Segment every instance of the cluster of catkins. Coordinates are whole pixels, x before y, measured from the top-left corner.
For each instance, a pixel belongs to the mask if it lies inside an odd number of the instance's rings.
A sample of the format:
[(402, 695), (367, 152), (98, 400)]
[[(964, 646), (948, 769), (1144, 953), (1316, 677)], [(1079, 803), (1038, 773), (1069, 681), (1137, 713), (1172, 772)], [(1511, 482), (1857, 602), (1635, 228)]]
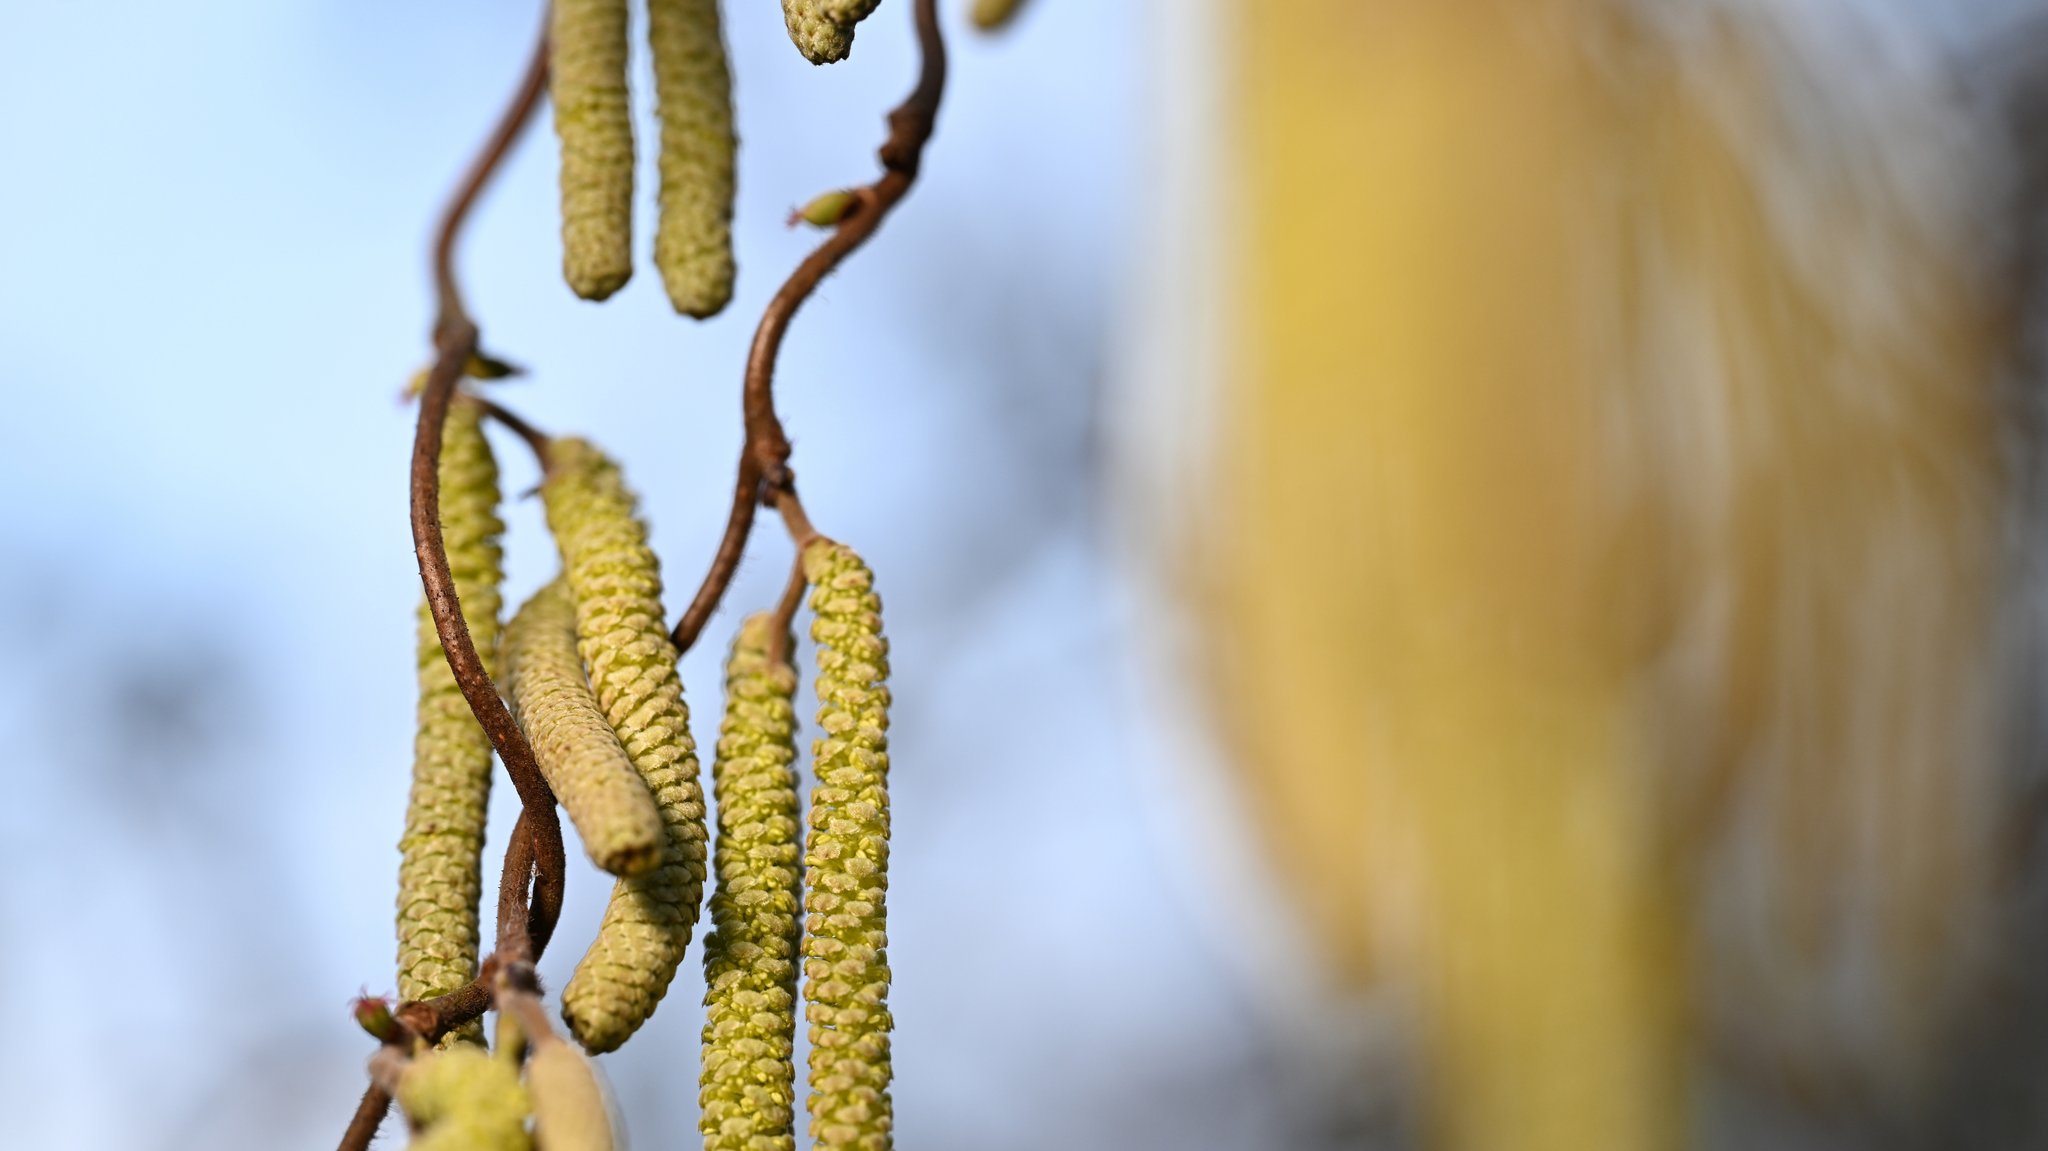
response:
[[(797, 677), (769, 613), (744, 621), (726, 664), (726, 707), (712, 771), (718, 812), (701, 1077), (702, 1129), (706, 1148), (757, 1151), (794, 1147), (793, 1039), (800, 972), (811, 1046), (808, 1110), (817, 1145), (876, 1151), (891, 1146), (886, 944), (888, 658), (870, 570), (848, 547), (818, 538), (802, 552), (816, 641), (818, 726), (808, 818), (800, 820), (793, 701)], [(706, 874), (705, 806), (674, 647), (665, 625), (658, 564), (617, 465), (583, 439), (549, 440), (541, 492), (562, 569), (500, 627), (499, 478), (476, 402), (458, 397), (446, 424), (440, 474), (444, 536), (465, 620), (593, 864), (618, 877), (599, 930), (559, 997), (568, 1034), (590, 1053), (614, 1051), (650, 1018), (678, 970), (698, 917)], [(400, 997), (416, 1001), (455, 991), (477, 975), (482, 847), (492, 748), (461, 697), (422, 607), (419, 720), (412, 799), (403, 840), (398, 926)], [(524, 1148), (536, 1137), (544, 1150), (610, 1147), (609, 1121), (548, 1133), (551, 1093), (578, 1093), (588, 1070), (543, 1072), (540, 1055), (565, 1066), (581, 1055), (536, 1035), (522, 1085), (517, 1062), (482, 1055), (476, 1030), (414, 1057), (396, 1094), (426, 1147)], [(568, 1108), (563, 1114), (604, 1116), (601, 1107)]]

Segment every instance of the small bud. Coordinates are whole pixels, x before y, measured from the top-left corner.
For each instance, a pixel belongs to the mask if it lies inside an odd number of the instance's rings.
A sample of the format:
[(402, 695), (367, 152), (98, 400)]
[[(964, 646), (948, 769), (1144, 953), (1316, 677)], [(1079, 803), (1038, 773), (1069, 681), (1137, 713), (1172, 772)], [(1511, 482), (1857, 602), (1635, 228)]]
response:
[(787, 221), (788, 226), (794, 227), (800, 222), (823, 228), (833, 227), (843, 222), (851, 216), (860, 204), (860, 197), (853, 190), (837, 190), (819, 195), (801, 208), (793, 211)]
[(382, 997), (362, 996), (353, 1003), (353, 1013), (357, 1022), (366, 1033), (384, 1043), (396, 1043), (402, 1035), (402, 1031), (390, 1008), (388, 1000)]

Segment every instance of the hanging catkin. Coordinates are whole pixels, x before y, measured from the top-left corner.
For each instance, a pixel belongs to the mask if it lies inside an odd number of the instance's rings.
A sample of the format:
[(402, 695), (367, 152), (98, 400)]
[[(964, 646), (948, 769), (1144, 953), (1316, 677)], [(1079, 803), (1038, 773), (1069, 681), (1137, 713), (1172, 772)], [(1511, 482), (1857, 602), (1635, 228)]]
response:
[(536, 1042), (527, 1065), (527, 1091), (531, 1098), (535, 1124), (534, 1137), (540, 1151), (613, 1151), (615, 1140), (608, 1103), (594, 1067), (583, 1054), (551, 1035)]
[(652, 1014), (682, 959), (697, 916), (704, 877), (704, 806), (673, 645), (665, 627), (658, 565), (616, 465), (583, 439), (553, 439), (542, 489), (549, 524), (557, 539), (576, 612), (579, 650), (600, 706), (657, 803), (668, 838), (662, 864), (646, 875), (618, 881), (594, 942), (562, 993), (563, 1016), (573, 1035), (589, 1050), (603, 1053), (619, 1046)]
[(808, 818), (804, 887), (808, 906), (804, 945), (804, 993), (811, 1046), (809, 1065), (811, 1134), (818, 1147), (884, 1151), (892, 1145), (891, 1075), (884, 901), (889, 827), (887, 792), (888, 652), (871, 571), (849, 547), (820, 539), (804, 550), (805, 573), (812, 585), (813, 637), (818, 644), (816, 685), (820, 736), (812, 746), (817, 781)]
[(624, 285), (631, 276), (631, 224), (634, 152), (627, 76), (628, 58), (626, 0), (558, 0), (552, 5), (549, 79), (555, 126), (560, 142), (560, 182), (564, 277), (574, 292), (585, 299), (604, 300)]
[(709, 905), (715, 931), (706, 939), (707, 1017), (703, 1032), (700, 1127), (707, 1151), (787, 1151), (794, 1146), (794, 1075), (792, 1055), (800, 893), (798, 870), (798, 804), (793, 763), (795, 673), (789, 665), (771, 656), (774, 625), (771, 615), (758, 614), (743, 622), (726, 667), (726, 707), (713, 770), (719, 816), (714, 856), (717, 885)]
[(425, 1053), (408, 1064), (398, 1082), (396, 1097), (410, 1122), (420, 1131), (410, 1145), (412, 1151), (526, 1151), (533, 1146), (525, 1128), (531, 1105), (513, 1064), (493, 1057), (479, 1047), (459, 1046), (444, 1051)]
[(849, 55), (853, 37), (853, 28), (830, 15), (824, 0), (782, 0), (786, 26), (791, 39), (804, 57), (814, 64), (826, 64), (845, 59)]
[[(492, 758), (491, 742), (477, 723), (451, 672), (426, 605), (419, 607), (417, 662), (419, 689), (413, 779), (401, 849), (397, 923), (399, 996), (407, 1000), (426, 999), (459, 989), (474, 976), (478, 963), (480, 868)], [(478, 652), (489, 667), (497, 645), (501, 568), (498, 472), (474, 403), (457, 400), (448, 412), (439, 467), (443, 535), (461, 610)]]
[(566, 581), (559, 577), (526, 601), (507, 626), (503, 646), (504, 686), (542, 772), (573, 823), (592, 862), (618, 877), (644, 874), (662, 862), (667, 836), (652, 798), (594, 697), (578, 653), (574, 609)]
[(720, 25), (719, 0), (648, 0), (649, 37), (652, 50), (660, 125), (659, 218), (653, 256), (675, 310), (701, 319), (720, 312), (731, 298), (736, 273), (730, 232), (735, 186), (735, 139), (730, 72)]

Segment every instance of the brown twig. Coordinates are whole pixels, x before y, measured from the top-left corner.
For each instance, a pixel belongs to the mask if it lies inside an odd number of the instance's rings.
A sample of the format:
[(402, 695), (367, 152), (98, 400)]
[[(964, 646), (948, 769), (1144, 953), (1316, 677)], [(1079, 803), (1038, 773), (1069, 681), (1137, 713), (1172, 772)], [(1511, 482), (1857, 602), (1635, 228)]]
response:
[(888, 115), (889, 133), (878, 153), (884, 172), (874, 183), (852, 191), (858, 204), (836, 227), (832, 234), (794, 270), (767, 306), (753, 339), (744, 377), (743, 404), (746, 438), (739, 466), (733, 506), (709, 571), (672, 635), (679, 652), (688, 652), (715, 610), (735, 572), (753, 526), (757, 503), (776, 505), (794, 497), (794, 477), (787, 464), (792, 450), (774, 406), (774, 373), (781, 345), (794, 315), (823, 279), (877, 231), (885, 218), (912, 188), (919, 171), (923, 150), (932, 135), (945, 84), (946, 58), (934, 0), (915, 0), (915, 21), (921, 55), (920, 76), (911, 94)]
[(550, 437), (512, 411), (489, 399), (466, 392), (466, 397), (479, 404), (487, 416), (522, 439), (532, 451), (545, 470)]
[(477, 198), (533, 116), (548, 82), (547, 6), (543, 4), (541, 33), (515, 94), (444, 209), (437, 227), (432, 262), (438, 308), (434, 331), (437, 345), (443, 343), (450, 329), (467, 318), (453, 264), (455, 246), (462, 227)]
[[(508, 843), (501, 882), (499, 949), (523, 957), (539, 955), (560, 913), (566, 859), (553, 795), (538, 769), (529, 744), (506, 708), (480, 658), (461, 611), (440, 525), (439, 463), (445, 423), (459, 381), (479, 346), (479, 333), (463, 305), (453, 266), (454, 247), (471, 207), (535, 112), (548, 75), (546, 23), (519, 87), (441, 216), (431, 257), (438, 306), (433, 331), (437, 357), (422, 388), (410, 477), (410, 516), (422, 584), (444, 653), (466, 701), (503, 761), (523, 804), (521, 814)], [(395, 1014), (399, 1021), (429, 1042), (481, 1015), (490, 1005), (495, 954), (471, 984), (436, 999), (402, 1005)], [(388, 1090), (373, 1081), (340, 1145), (343, 1151), (367, 1148), (391, 1102)], [(542, 451), (546, 437), (496, 404), (479, 399), (488, 413)]]
[(392, 1102), (390, 1094), (381, 1086), (373, 1082), (367, 1087), (356, 1111), (336, 1151), (367, 1151), (379, 1130)]
[(789, 664), (795, 616), (800, 608), (809, 585), (804, 563), (804, 548), (799, 545), (792, 566), (792, 570), (772, 619), (769, 654), (772, 661), (781, 664)]

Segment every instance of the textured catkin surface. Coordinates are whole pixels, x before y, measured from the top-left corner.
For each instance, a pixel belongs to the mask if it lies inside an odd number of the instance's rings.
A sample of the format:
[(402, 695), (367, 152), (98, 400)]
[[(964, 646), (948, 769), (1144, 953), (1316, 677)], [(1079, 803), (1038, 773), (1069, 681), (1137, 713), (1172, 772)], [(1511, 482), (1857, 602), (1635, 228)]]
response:
[(527, 1065), (527, 1089), (531, 1098), (535, 1124), (534, 1137), (541, 1151), (612, 1151), (616, 1144), (612, 1128), (610, 1110), (595, 1069), (588, 1059), (569, 1045), (554, 1040), (536, 1047)]
[(849, 28), (871, 14), (879, 4), (879, 0), (819, 0), (818, 6), (823, 15), (832, 20)]
[(415, 1151), (527, 1151), (532, 1145), (525, 1126), (530, 1110), (527, 1093), (510, 1063), (493, 1058), (479, 1048), (462, 1046), (416, 1058), (407, 1068), (398, 1085), (397, 1100), (408, 1118), (421, 1131), (409, 1145)]
[(603, 300), (625, 285), (631, 274), (631, 223), (634, 154), (628, 86), (627, 6), (624, 0), (556, 0), (551, 14), (550, 93), (559, 145), (564, 277), (578, 297)]
[[(419, 692), (413, 777), (401, 852), (397, 922), (398, 995), (405, 1000), (424, 999), (456, 990), (473, 978), (477, 967), (481, 856), (493, 750), (454, 681), (424, 602), (419, 609), (417, 660)], [(498, 471), (474, 404), (457, 401), (449, 411), (439, 469), (444, 540), (464, 617), (478, 650), (489, 667), (497, 645), (501, 573)]]
[(503, 655), (504, 685), (541, 769), (573, 823), (593, 863), (619, 877), (642, 875), (662, 862), (667, 836), (651, 795), (597, 703), (578, 655), (574, 608), (565, 578), (557, 578), (524, 604), (506, 627)]
[(823, 0), (783, 0), (786, 27), (793, 42), (806, 59), (815, 64), (827, 64), (845, 59), (850, 52), (854, 34), (852, 26), (832, 17)]
[(719, 816), (714, 858), (717, 885), (709, 906), (715, 931), (706, 939), (707, 1019), (703, 1034), (700, 1125), (707, 1151), (790, 1151), (794, 1146), (794, 1073), (792, 1061), (797, 948), (799, 939), (798, 806), (794, 761), (794, 669), (770, 657), (773, 619), (764, 613), (744, 621), (726, 667), (727, 701), (713, 771)]
[(817, 652), (818, 739), (812, 744), (816, 782), (809, 814), (804, 881), (808, 908), (803, 949), (804, 994), (811, 1047), (809, 1066), (811, 1134), (818, 1147), (881, 1151), (892, 1146), (891, 1075), (884, 901), (889, 829), (887, 790), (888, 652), (871, 572), (855, 553), (838, 543), (820, 540), (804, 550)]
[(719, 0), (648, 0), (648, 13), (661, 135), (659, 161), (659, 220), (653, 255), (673, 307), (681, 313), (701, 318), (721, 312), (732, 296), (735, 274), (730, 228), (735, 190), (735, 139), (729, 64), (721, 33)]
[(705, 871), (704, 805), (674, 649), (665, 626), (658, 565), (616, 465), (583, 439), (557, 439), (550, 445), (548, 474), (542, 489), (549, 524), (557, 539), (575, 607), (579, 649), (599, 704), (655, 800), (667, 834), (666, 855), (653, 872), (617, 883), (597, 936), (562, 993), (564, 1019), (579, 1042), (596, 1053), (616, 1049), (651, 1015), (680, 963), (698, 913)]

